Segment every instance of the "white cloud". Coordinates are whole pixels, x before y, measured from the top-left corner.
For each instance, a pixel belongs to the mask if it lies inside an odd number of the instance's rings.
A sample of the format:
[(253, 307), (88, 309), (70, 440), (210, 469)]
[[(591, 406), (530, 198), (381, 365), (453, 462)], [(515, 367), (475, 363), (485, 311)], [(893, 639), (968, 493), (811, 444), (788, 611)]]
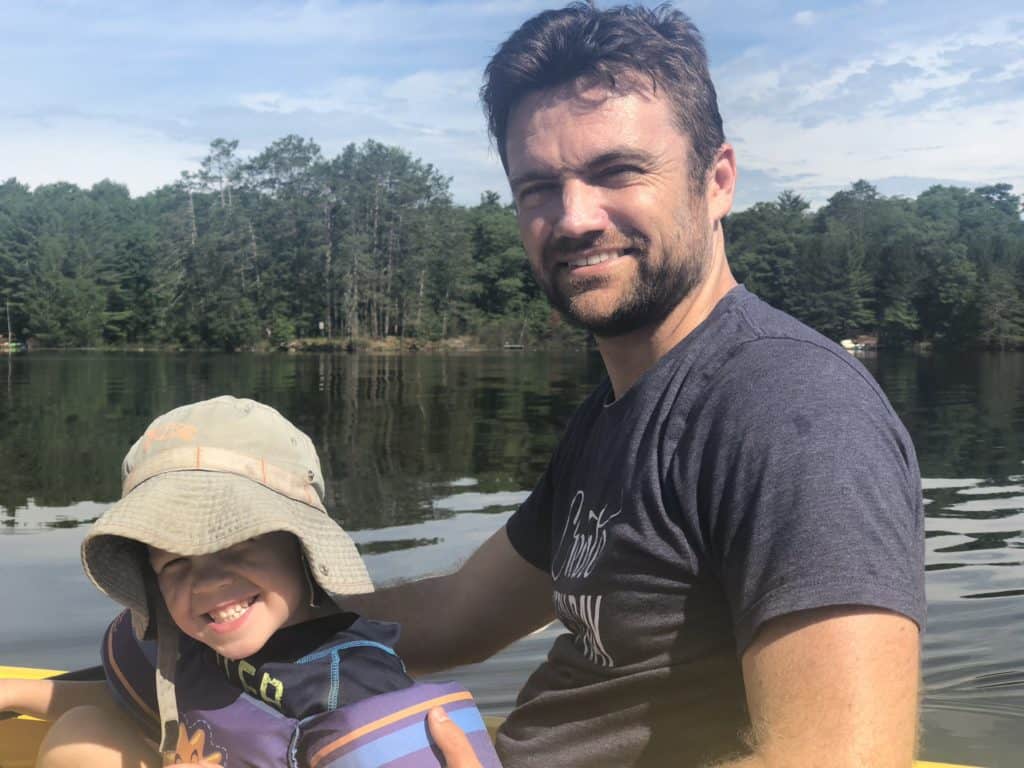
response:
[(793, 15), (793, 22), (799, 26), (812, 26), (818, 19), (818, 15), (816, 12), (809, 10), (802, 10)]
[(831, 119), (812, 127), (798, 126), (784, 119), (765, 115), (741, 121), (737, 131), (749, 139), (737, 141), (742, 184), (742, 168), (781, 170), (785, 174), (809, 174), (787, 187), (809, 191), (809, 196), (821, 203), (822, 191), (844, 186), (859, 178), (876, 179), (899, 176), (955, 179), (967, 186), (984, 183), (1007, 182), (1024, 191), (1024, 148), (1007, 140), (1009, 126), (1024, 125), (1024, 98), (981, 111), (941, 108), (902, 117), (872, 112), (855, 118)]
[(475, 203), (485, 188), (505, 193), (506, 184), (499, 160), (490, 148), (478, 97), (481, 73), (474, 69), (461, 70), (424, 70), (398, 79), (351, 77), (337, 79), (322, 89), (302, 93), (256, 92), (239, 95), (238, 105), (257, 113), (287, 115), (297, 123), (310, 114), (320, 116), (321, 124), (315, 137), (327, 154), (340, 151), (344, 144), (369, 138), (400, 146), (453, 178), (452, 193), (458, 202)]
[(206, 154), (206, 146), (172, 140), (159, 132), (115, 120), (74, 116), (45, 119), (6, 117), (0, 122), (0, 144), (4, 149), (3, 176), (14, 176), (31, 186), (67, 180), (85, 188), (106, 178), (126, 184), (133, 195), (143, 194), (163, 184), (174, 182), (182, 170), (196, 166), (198, 159)]
[[(979, 22), (975, 27), (922, 39), (901, 38), (875, 48), (860, 45), (856, 58), (841, 60), (841, 49), (830, 48), (834, 41), (822, 40), (822, 48), (794, 58), (766, 48), (751, 49), (715, 71), (729, 135), (736, 141), (741, 169), (753, 170), (753, 182), (764, 189), (771, 178), (820, 202), (827, 193), (858, 178), (879, 179), (898, 177), (958, 180), (965, 185), (1006, 181), (1024, 193), (1024, 146), (1010, 139), (1014, 126), (1024, 125), (1024, 92), (1014, 86), (1024, 69), (1024, 44), (1009, 17)], [(830, 66), (822, 66), (828, 59), (840, 60)]]
[(547, 5), (540, 0), (514, 0), (478, 2), (472, 0), (426, 3), (409, 0), (365, 0), (358, 2), (343, 0), (307, 0), (301, 3), (282, 2), (195, 4), (168, 5), (165, 9), (167, 23), (156, 26), (147, 11), (102, 17), (90, 25), (91, 30), (102, 35), (121, 38), (132, 36), (149, 38), (158, 35), (164, 40), (280, 46), (328, 42), (342, 44), (385, 42), (392, 45), (398, 41), (436, 40), (439, 36), (479, 29), (498, 18), (524, 19)]

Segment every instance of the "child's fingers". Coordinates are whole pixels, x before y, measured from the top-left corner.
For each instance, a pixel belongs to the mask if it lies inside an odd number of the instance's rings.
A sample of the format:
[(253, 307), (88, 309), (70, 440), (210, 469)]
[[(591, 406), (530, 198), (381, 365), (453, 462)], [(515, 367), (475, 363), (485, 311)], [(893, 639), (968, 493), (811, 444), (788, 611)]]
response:
[(444, 756), (448, 768), (481, 768), (481, 764), (465, 734), (456, 724), (452, 722), (443, 708), (437, 707), (428, 712), (428, 726), (431, 735)]

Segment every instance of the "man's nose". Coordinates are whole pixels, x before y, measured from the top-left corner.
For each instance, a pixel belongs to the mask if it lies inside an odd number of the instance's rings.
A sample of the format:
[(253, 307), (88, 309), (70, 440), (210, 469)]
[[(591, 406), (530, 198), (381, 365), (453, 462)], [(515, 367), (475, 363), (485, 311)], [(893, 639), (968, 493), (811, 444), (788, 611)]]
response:
[(609, 225), (609, 219), (605, 209), (603, 196), (600, 189), (578, 179), (571, 179), (563, 184), (560, 216), (556, 224), (554, 235), (560, 238), (581, 238), (591, 233), (604, 231)]

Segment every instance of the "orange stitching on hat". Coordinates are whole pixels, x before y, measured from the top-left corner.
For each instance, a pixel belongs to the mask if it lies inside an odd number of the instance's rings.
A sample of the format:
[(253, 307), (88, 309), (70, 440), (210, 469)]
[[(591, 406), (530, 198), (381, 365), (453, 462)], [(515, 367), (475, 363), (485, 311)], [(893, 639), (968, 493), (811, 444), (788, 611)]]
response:
[(278, 466), (270, 462), (233, 451), (212, 446), (181, 447), (163, 450), (149, 457), (126, 476), (122, 484), (122, 496), (125, 496), (145, 481), (155, 476), (177, 471), (200, 470), (233, 474), (248, 478), (290, 498), (308, 505), (322, 512), (326, 510), (314, 484), (308, 481), (308, 475)]
[(198, 431), (196, 426), (188, 424), (176, 422), (170, 422), (158, 425), (146, 431), (144, 438), (144, 449), (148, 450), (152, 442), (161, 442), (172, 439), (176, 439), (188, 442), (194, 439)]

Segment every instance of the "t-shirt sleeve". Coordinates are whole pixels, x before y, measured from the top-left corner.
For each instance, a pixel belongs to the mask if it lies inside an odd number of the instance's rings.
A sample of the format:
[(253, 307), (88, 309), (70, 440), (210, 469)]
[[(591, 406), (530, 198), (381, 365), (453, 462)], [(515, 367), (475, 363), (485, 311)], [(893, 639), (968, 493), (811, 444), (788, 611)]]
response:
[(506, 523), (506, 532), (517, 554), (539, 569), (549, 573), (552, 554), (552, 511), (555, 500), (555, 483), (563, 469), (570, 464), (576, 451), (587, 439), (584, 426), (592, 423), (594, 414), (611, 395), (611, 382), (606, 378), (574, 412), (545, 470), (528, 497)]
[(155, 684), (155, 642), (139, 641), (134, 634), (130, 612), (126, 609), (112, 621), (105, 633), (102, 644), (101, 657), (108, 688), (116, 701), (138, 721), (145, 735), (155, 741), (159, 739), (160, 733)]
[(733, 620), (738, 650), (741, 654), (765, 622), (791, 612), (838, 605), (863, 605), (899, 612), (923, 627), (925, 618), (923, 505), (917, 461), (910, 439), (882, 392), (859, 363), (842, 357), (845, 353), (802, 341), (764, 339), (746, 344), (717, 374), (705, 406), (706, 423), (715, 425), (708, 433), (701, 462), (699, 492), (707, 512), (706, 534), (711, 564), (725, 589)]
[(554, 497), (553, 482), (554, 465), (558, 454), (557, 450), (531, 493), (506, 523), (506, 532), (513, 547), (520, 556), (539, 569), (545, 571), (550, 571), (551, 549), (551, 511)]

